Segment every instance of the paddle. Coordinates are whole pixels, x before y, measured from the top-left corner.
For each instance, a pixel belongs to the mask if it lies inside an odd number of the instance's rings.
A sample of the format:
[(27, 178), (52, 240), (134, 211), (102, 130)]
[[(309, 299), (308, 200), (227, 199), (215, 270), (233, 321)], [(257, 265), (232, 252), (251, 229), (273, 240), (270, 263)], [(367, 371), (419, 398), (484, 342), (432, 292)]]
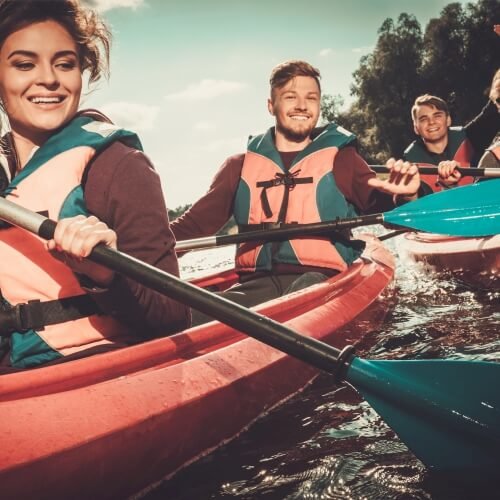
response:
[(277, 241), (314, 235), (328, 234), (340, 230), (376, 224), (455, 236), (470, 237), (487, 236), (500, 233), (500, 179), (451, 189), (423, 197), (387, 212), (346, 219), (307, 224), (275, 224), (276, 228), (253, 231), (231, 235), (213, 236), (177, 242), (176, 251), (182, 251), (226, 245), (251, 241)]
[[(457, 167), (456, 170), (458, 170), (462, 176), (469, 176), (491, 178), (495, 178), (500, 177), (500, 168), (485, 168), (463, 167)], [(438, 167), (431, 165), (426, 165), (422, 166), (418, 166), (419, 173), (423, 175), (432, 174), (438, 175)], [(379, 173), (389, 173), (389, 169), (383, 165), (370, 165), (370, 167), (374, 172)]]
[[(446, 472), (496, 471), (500, 462), (500, 394), (494, 382), (500, 379), (500, 365), (494, 363), (438, 360), (430, 361), (369, 361), (352, 356), (352, 348), (348, 347), (341, 351), (315, 339), (301, 335), (279, 323), (188, 283), (118, 251), (100, 245), (95, 247), (89, 258), (172, 298), (197, 309), (269, 345), (345, 380), (356, 388), (420, 459), (431, 469)], [(56, 223), (4, 199), (0, 199), (0, 218), (10, 223), (26, 229), (46, 239), (52, 238)]]

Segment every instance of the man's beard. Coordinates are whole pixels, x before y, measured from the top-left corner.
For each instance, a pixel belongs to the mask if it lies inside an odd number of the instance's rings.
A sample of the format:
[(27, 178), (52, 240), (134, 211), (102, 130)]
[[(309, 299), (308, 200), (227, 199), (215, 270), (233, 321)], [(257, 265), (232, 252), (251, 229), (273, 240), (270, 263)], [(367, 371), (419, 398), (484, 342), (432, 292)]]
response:
[(312, 127), (304, 130), (296, 131), (276, 123), (276, 131), (282, 134), (288, 141), (300, 143), (307, 139), (310, 135), (313, 129)]

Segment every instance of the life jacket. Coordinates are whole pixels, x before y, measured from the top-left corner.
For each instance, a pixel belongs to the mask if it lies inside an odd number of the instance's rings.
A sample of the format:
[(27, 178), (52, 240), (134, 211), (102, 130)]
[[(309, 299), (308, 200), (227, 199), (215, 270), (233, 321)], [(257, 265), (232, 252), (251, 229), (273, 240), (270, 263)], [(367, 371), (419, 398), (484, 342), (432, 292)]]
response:
[(500, 161), (500, 139), (495, 139), (495, 140), (487, 149), (487, 151), (489, 151), (496, 157), (497, 161)]
[[(288, 172), (284, 168), (280, 155), (275, 146), (273, 129), (262, 135), (250, 138), (234, 203), (234, 216), (240, 231), (257, 229), (274, 223), (293, 224), (311, 223), (356, 216), (356, 212), (337, 187), (332, 170), (339, 149), (354, 142), (355, 136), (333, 123), (322, 130), (306, 148), (297, 155)], [(343, 271), (361, 254), (361, 248), (351, 241), (347, 233), (334, 238), (324, 237), (310, 237), (303, 239), (293, 239), (277, 243), (243, 243), (238, 247), (236, 255), (236, 269), (240, 272), (270, 271), (276, 263), (325, 268)]]
[[(447, 150), (449, 154), (448, 160), (456, 160), (460, 165), (460, 167), (470, 167), (474, 151), (470, 142), (467, 138), (463, 127), (450, 127), (448, 130), (448, 141)], [(412, 162), (420, 166), (433, 166), (435, 163), (435, 157), (427, 149), (421, 140), (416, 140), (408, 146), (403, 155), (404, 160)], [(443, 188), (439, 185), (437, 175), (427, 174), (421, 175), (421, 180), (427, 184), (435, 191), (439, 191)], [(472, 176), (463, 176), (458, 183), (459, 186), (470, 184), (474, 181)]]
[[(79, 115), (38, 149), (22, 170), (10, 183), (6, 191), (6, 199), (56, 220), (81, 214), (87, 215), (81, 182), (86, 167), (95, 155), (116, 140), (126, 142), (133, 147), (141, 149), (140, 141), (135, 134), (121, 129), (109, 123), (95, 120), (93, 116)], [(4, 302), (12, 306), (30, 301), (47, 301), (85, 295), (84, 291), (71, 269), (50, 254), (41, 238), (17, 227), (10, 227), (0, 230), (0, 287)], [(83, 350), (107, 344), (128, 342), (132, 337), (125, 327), (109, 316), (94, 315), (47, 326), (39, 331), (14, 332), (11, 337), (10, 362), (12, 366), (21, 368), (32, 367)]]
[(478, 163), (478, 168), (500, 168), (500, 138), (497, 133), (497, 135), (489, 147), (488, 147)]

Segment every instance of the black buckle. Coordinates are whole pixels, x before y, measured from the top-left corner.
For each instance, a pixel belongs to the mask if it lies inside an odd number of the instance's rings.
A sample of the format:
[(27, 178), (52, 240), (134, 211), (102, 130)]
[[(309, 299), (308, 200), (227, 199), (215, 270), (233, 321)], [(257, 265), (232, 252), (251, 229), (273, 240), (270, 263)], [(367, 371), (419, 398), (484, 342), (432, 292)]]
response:
[(19, 331), (36, 330), (44, 330), (45, 326), (45, 320), (42, 308), (37, 306), (40, 302), (40, 300), (37, 299), (31, 300), (26, 303), (17, 304), (17, 305), (13, 307), (16, 321)]

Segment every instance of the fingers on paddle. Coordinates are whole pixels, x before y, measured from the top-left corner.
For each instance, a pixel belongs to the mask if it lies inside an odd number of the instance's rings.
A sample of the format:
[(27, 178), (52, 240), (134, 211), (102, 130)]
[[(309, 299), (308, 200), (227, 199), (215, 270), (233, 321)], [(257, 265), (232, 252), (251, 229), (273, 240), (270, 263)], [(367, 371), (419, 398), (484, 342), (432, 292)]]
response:
[(458, 180), (461, 178), (461, 174), (458, 169), (460, 165), (456, 161), (452, 160), (447, 160), (439, 163), (438, 168), (438, 175), (442, 180), (446, 180), (450, 179), (454, 180)]
[(417, 174), (418, 168), (413, 164), (407, 161), (397, 160), (393, 164), (390, 170), (389, 178), (389, 182), (396, 184), (402, 184), (406, 185), (410, 183), (413, 176)]
[[(384, 182), (385, 187), (394, 186), (406, 186), (410, 184), (418, 173), (418, 168), (415, 164), (399, 159), (391, 158), (386, 162), (386, 166), (389, 171), (389, 177)], [(389, 188), (390, 193), (394, 191)]]
[(102, 243), (116, 249), (116, 233), (107, 227), (108, 226), (93, 216), (87, 217), (80, 215), (73, 217), (60, 220), (56, 226), (53, 239), (48, 244), (48, 249), (62, 251), (77, 259), (86, 258), (97, 244)]

